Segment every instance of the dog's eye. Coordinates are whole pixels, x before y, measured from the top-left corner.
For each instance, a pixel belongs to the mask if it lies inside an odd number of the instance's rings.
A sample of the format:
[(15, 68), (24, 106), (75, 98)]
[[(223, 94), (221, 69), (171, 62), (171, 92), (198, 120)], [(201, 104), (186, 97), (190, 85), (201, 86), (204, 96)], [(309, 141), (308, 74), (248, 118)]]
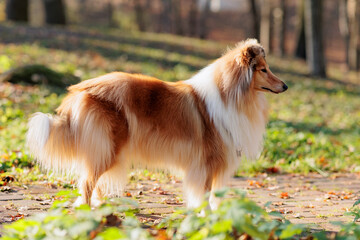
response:
[(267, 70), (265, 69), (261, 69), (262, 72), (267, 73)]

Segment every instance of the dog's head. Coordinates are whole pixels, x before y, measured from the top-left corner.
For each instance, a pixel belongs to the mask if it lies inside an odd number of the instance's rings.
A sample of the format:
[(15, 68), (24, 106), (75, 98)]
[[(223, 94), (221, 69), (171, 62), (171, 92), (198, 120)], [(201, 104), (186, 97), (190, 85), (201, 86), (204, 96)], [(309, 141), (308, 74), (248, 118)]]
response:
[(242, 97), (240, 96), (245, 96), (250, 93), (258, 91), (276, 93), (280, 93), (287, 90), (288, 86), (271, 72), (266, 62), (264, 48), (254, 39), (248, 39), (248, 40), (238, 43), (235, 49), (230, 50), (222, 57), (217, 61), (219, 66), (218, 71), (219, 75), (217, 75), (216, 81), (223, 96), (225, 101), (228, 99), (232, 99), (236, 102), (241, 101)]
[[(245, 76), (249, 78), (245, 80), (244, 88), (251, 88), (257, 91), (261, 91), (275, 93), (277, 94), (285, 91), (288, 89), (287, 85), (272, 73), (266, 61), (265, 56), (265, 52), (262, 46), (254, 39), (249, 39), (245, 41), (238, 44), (237, 48), (233, 50), (235, 53), (234, 59), (238, 66), (236, 66), (246, 72)], [(244, 79), (240, 80), (244, 82)]]

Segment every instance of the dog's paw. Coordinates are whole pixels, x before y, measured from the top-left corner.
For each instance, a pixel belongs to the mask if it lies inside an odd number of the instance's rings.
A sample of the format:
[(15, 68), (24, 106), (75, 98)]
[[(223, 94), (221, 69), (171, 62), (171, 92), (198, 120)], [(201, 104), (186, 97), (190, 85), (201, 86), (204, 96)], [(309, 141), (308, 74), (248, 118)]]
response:
[(76, 207), (82, 206), (80, 205), (85, 204), (85, 202), (81, 196), (79, 196), (75, 202), (73, 204), (74, 209)]
[(221, 202), (221, 198), (216, 197), (212, 194), (209, 199), (209, 206), (212, 211), (217, 210)]
[(101, 199), (97, 198), (92, 198), (91, 201), (91, 206), (94, 207), (98, 207), (104, 203), (105, 202)]

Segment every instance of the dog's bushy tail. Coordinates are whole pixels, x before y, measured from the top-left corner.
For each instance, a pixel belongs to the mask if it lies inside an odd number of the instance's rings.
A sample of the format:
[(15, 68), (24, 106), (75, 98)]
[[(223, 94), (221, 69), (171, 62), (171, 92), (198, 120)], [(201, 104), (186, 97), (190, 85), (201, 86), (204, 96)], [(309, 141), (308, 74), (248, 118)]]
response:
[(64, 173), (81, 175), (88, 174), (95, 176), (100, 175), (110, 167), (114, 158), (113, 142), (111, 138), (113, 131), (112, 123), (103, 112), (110, 113), (110, 110), (106, 111), (99, 103), (83, 92), (75, 92), (68, 95), (57, 110), (58, 114), (53, 116), (47, 114), (39, 113), (34, 114), (29, 123), (27, 137), (27, 145), (30, 149), (30, 153), (34, 156), (43, 168), (57, 172)]
[(27, 145), (31, 154), (35, 157), (42, 167), (53, 170), (57, 172), (60, 172), (64, 170), (70, 170), (73, 166), (73, 162), (75, 150), (74, 138), (67, 119), (60, 116), (52, 116), (48, 114), (41, 113), (37, 113), (33, 115), (28, 124), (27, 141)]

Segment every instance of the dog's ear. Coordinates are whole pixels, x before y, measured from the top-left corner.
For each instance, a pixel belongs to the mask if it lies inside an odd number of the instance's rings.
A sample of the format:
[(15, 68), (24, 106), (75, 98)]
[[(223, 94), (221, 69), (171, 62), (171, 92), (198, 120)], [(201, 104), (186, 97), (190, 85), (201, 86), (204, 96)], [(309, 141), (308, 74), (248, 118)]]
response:
[(264, 52), (264, 50), (260, 47), (255, 45), (251, 45), (249, 46), (245, 46), (244, 48), (240, 49), (240, 53), (236, 55), (235, 59), (237, 63), (241, 66), (248, 68), (250, 67), (251, 69), (256, 63), (256, 57), (260, 54)]

